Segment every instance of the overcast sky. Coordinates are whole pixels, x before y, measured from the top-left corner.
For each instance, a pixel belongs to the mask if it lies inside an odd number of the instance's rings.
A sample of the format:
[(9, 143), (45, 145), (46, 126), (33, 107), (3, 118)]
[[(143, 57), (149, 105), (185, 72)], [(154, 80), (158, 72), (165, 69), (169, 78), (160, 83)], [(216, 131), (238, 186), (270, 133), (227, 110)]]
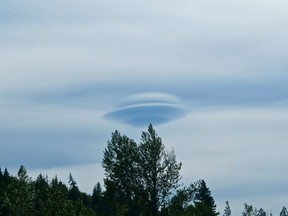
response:
[(154, 1), (150, 0), (94, 0), (72, 1), (0, 0), (0, 165), (16, 172), (22, 163), (26, 166), (30, 175), (35, 177), (40, 173), (47, 173), (51, 178), (56, 174), (66, 183), (70, 171), (81, 189), (90, 193), (95, 183), (103, 178), (101, 163), (104, 149), (111, 134), (116, 129), (139, 142), (141, 131), (146, 130), (151, 122), (168, 149), (174, 148), (177, 160), (183, 162), (182, 182), (188, 184), (204, 178), (216, 201), (219, 211), (223, 212), (224, 204), (228, 200), (235, 215), (240, 215), (245, 201), (278, 215), (283, 205), (287, 206), (288, 188), (287, 156), (288, 148), (288, 89), (287, 85), (288, 51), (288, 2), (284, 0), (244, 0), (240, 1), (222, 0), (217, 1), (207, 0)]

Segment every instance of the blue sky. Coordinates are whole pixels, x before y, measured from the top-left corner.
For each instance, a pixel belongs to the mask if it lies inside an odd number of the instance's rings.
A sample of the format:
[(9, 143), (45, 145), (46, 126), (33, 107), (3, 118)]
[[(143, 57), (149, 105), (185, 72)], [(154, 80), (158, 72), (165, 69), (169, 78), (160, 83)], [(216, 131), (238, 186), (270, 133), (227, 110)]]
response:
[(211, 189), (221, 213), (226, 200), (230, 202), (233, 212), (238, 215), (242, 211), (244, 202), (278, 213), (287, 200), (288, 194), (286, 165), (288, 161), (287, 154), (288, 105), (287, 68), (288, 28), (287, 1), (247, 1), (210, 0), (194, 1), (153, 1), (149, 0), (99, 1), (36, 1), (2, 0), (0, 10), (0, 147), (0, 165), (16, 171), (23, 163), (33, 177), (45, 172), (51, 177), (56, 174), (66, 181), (69, 171), (73, 174), (81, 190), (90, 192), (97, 181), (102, 181), (103, 175), (101, 160), (106, 143), (115, 128), (138, 141), (141, 133), (151, 121), (168, 148), (174, 148), (178, 161), (183, 161), (182, 180), (186, 185), (203, 177)]

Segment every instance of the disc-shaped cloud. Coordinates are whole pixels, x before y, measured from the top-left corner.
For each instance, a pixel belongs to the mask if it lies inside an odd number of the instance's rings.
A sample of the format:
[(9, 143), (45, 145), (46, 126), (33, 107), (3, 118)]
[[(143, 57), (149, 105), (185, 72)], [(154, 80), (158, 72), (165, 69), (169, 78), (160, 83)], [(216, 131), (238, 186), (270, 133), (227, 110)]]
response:
[(178, 98), (174, 96), (169, 94), (159, 93), (142, 93), (133, 95), (124, 99), (116, 109), (106, 114), (105, 117), (110, 119), (117, 120), (129, 124), (133, 126), (146, 126), (151, 123), (155, 125), (162, 124), (185, 115), (185, 109), (181, 104)]

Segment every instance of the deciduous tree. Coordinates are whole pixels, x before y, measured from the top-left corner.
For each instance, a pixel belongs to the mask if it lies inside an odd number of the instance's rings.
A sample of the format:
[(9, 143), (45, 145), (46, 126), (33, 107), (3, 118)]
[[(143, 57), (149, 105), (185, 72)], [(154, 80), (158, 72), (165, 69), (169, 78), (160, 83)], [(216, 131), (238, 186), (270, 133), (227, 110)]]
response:
[(102, 163), (105, 170), (105, 177), (104, 182), (106, 189), (105, 196), (110, 198), (118, 203), (122, 204), (122, 208), (127, 207), (126, 215), (138, 215), (142, 214), (156, 216), (160, 208), (164, 206), (171, 194), (178, 186), (178, 182), (180, 178), (179, 170), (181, 169), (181, 163), (177, 163), (174, 152), (172, 151), (166, 151), (161, 139), (156, 133), (151, 124), (149, 125), (148, 132), (142, 132), (141, 141), (139, 145), (133, 140), (124, 135), (122, 136), (117, 130), (113, 133), (104, 152), (104, 157)]

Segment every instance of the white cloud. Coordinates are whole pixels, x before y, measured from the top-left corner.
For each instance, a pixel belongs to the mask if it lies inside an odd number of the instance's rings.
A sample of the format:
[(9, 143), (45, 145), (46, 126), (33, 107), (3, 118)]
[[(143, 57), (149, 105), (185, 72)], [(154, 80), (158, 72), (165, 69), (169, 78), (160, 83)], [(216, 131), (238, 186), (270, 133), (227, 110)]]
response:
[[(155, 128), (169, 148), (173, 146), (178, 160), (183, 162), (183, 181), (187, 182), (205, 178), (212, 190), (216, 191), (217, 199), (222, 201), (224, 195), (232, 199), (231, 208), (240, 209), (245, 200), (239, 195), (244, 186), (248, 188), (242, 195), (259, 207), (278, 209), (275, 196), (283, 197), (279, 191), (288, 177), (285, 173), (287, 129), (287, 62), (287, 1), (281, 0), (272, 1), (200, 1), (116, 1), (52, 1), (42, 2), (29, 0), (24, 2), (18, 1), (1, 3), (0, 40), (0, 77), (0, 109), (1, 157), (1, 165), (16, 166), (22, 162), (28, 161), (34, 176), (42, 169), (32, 169), (33, 162), (44, 167), (61, 165), (61, 167), (43, 169), (51, 178), (55, 174), (66, 176), (71, 172), (82, 189), (89, 190), (83, 185), (93, 186), (103, 174), (99, 164), (85, 164), (101, 160), (102, 151), (111, 132), (117, 129), (136, 140), (140, 139), (141, 129), (104, 119), (103, 115), (121, 102), (124, 97), (137, 93), (156, 91), (178, 96), (191, 111), (189, 115)], [(270, 182), (279, 186), (259, 194), (260, 187), (269, 186)], [(254, 194), (249, 192), (260, 179), (264, 183), (254, 190)], [(224, 193), (227, 188), (240, 197), (236, 198)], [(273, 203), (261, 198), (264, 194), (275, 199)], [(47, 151), (51, 154), (55, 163), (44, 157)]]
[[(225, 200), (233, 202), (235, 212), (239, 212), (243, 210), (242, 206), (245, 202), (249, 202), (257, 207), (271, 208), (274, 212), (279, 210), (279, 202), (283, 205), (284, 200), (276, 197), (285, 197), (286, 185), (285, 181), (288, 177), (285, 166), (287, 163), (286, 150), (285, 152), (287, 136), (285, 132), (288, 126), (288, 120), (285, 114), (288, 110), (286, 108), (255, 108), (233, 109), (200, 111), (192, 112), (184, 119), (159, 127), (158, 135), (165, 134), (163, 140), (166, 145), (174, 148), (178, 160), (183, 162), (182, 174), (184, 183), (188, 184), (202, 178), (207, 180), (208, 185), (214, 194), (220, 206), (224, 208)], [(275, 198), (275, 202), (269, 204), (267, 200), (270, 196)]]

